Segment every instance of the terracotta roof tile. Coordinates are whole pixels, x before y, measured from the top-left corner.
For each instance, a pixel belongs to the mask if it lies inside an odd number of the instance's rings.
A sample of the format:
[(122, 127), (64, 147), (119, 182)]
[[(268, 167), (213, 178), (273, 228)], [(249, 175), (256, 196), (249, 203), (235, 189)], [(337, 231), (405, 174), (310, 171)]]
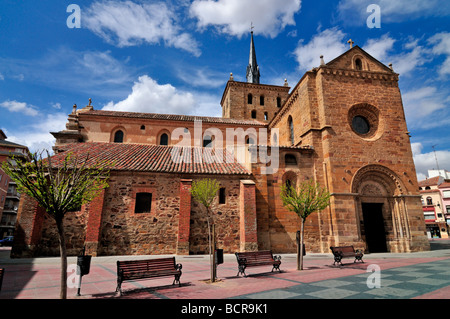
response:
[[(211, 174), (236, 175), (250, 175), (251, 173), (243, 166), (238, 163), (229, 152), (224, 149), (219, 150), (223, 153), (223, 159), (222, 163), (217, 163), (212, 160), (214, 155), (213, 149), (211, 154), (206, 152), (202, 163), (198, 159), (202, 158), (202, 148), (196, 147), (165, 146), (140, 144), (105, 143), (93, 142), (69, 144), (57, 149), (65, 151), (52, 156), (52, 163), (57, 166), (65, 157), (68, 151), (76, 155), (81, 159), (89, 154), (88, 165), (103, 161), (107, 161), (113, 163), (111, 170), (151, 172), (174, 173)], [(174, 152), (174, 161), (172, 158), (172, 152)], [(183, 161), (178, 161), (182, 156)]]
[(440, 176), (436, 176), (436, 177), (429, 178), (425, 180), (419, 181), (419, 187), (423, 187), (428, 186), (438, 185), (439, 180)]
[(114, 117), (135, 118), (150, 119), (161, 120), (184, 121), (199, 121), (211, 123), (226, 124), (253, 125), (265, 126), (267, 123), (255, 120), (244, 120), (227, 118), (217, 117), (211, 117), (197, 116), (187, 115), (165, 114), (149, 113), (127, 112), (114, 111), (100, 110), (91, 110), (86, 112), (80, 112), (79, 115), (110, 116)]

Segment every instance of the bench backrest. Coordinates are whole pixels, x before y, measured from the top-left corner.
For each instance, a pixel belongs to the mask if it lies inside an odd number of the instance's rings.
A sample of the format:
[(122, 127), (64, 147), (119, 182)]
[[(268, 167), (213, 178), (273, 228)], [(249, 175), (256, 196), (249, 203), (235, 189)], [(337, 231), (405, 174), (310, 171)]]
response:
[(352, 246), (342, 246), (338, 247), (330, 247), (330, 248), (334, 254), (336, 252), (345, 253), (354, 253), (354, 247)]
[(143, 260), (117, 261), (117, 271), (123, 271), (124, 273), (135, 272), (161, 271), (168, 270), (176, 270), (175, 257), (164, 258)]
[(255, 252), (239, 252), (235, 253), (236, 256), (238, 260), (241, 258), (245, 258), (248, 263), (250, 263), (260, 261), (271, 261), (273, 260), (273, 256), (271, 251), (259, 251)]

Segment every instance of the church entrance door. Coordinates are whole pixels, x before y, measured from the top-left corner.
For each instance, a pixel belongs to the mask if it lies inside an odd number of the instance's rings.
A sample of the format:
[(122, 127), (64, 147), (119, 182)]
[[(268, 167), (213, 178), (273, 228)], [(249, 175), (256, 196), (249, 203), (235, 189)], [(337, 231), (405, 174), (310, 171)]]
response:
[(364, 222), (364, 227), (367, 246), (370, 253), (381, 252), (387, 252), (386, 237), (385, 232), (384, 221), (382, 212), (383, 204), (381, 203), (362, 203), (363, 218)]

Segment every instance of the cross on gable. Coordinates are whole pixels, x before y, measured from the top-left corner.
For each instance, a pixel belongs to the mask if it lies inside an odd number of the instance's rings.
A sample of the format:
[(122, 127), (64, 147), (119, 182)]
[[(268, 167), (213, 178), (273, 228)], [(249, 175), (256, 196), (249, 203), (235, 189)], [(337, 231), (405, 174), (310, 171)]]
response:
[(350, 48), (352, 48), (354, 43), (355, 42), (351, 40), (353, 39), (350, 39), (346, 42), (350, 44)]

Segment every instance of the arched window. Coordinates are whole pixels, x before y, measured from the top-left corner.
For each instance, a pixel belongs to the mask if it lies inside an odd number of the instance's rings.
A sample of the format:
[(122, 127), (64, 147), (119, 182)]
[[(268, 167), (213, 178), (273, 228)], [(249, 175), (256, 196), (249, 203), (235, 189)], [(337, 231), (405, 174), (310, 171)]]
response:
[(295, 166), (297, 165), (297, 161), (295, 155), (291, 154), (286, 154), (285, 157), (285, 165), (295, 165)]
[(427, 205), (433, 205), (432, 198), (431, 197), (427, 197), (426, 199), (427, 203)]
[(168, 134), (164, 133), (160, 136), (160, 143), (158, 144), (163, 145), (168, 145), (169, 139)]
[(277, 107), (281, 107), (281, 98), (279, 97), (277, 97)]
[(260, 96), (260, 105), (262, 105), (263, 107), (264, 103), (264, 96)]
[(277, 134), (274, 134), (273, 136), (273, 140), (272, 145), (278, 145), (278, 139)]
[(251, 113), (251, 118), (256, 119), (256, 110), (253, 110)]
[(291, 146), (292, 145), (294, 144), (294, 128), (293, 121), (291, 116), (289, 116), (288, 121), (290, 137)]
[(355, 61), (355, 66), (356, 70), (362, 70), (362, 63), (361, 59), (357, 58)]
[(252, 104), (253, 97), (252, 94), (248, 94), (248, 102), (246, 103), (251, 104)]
[(249, 137), (247, 137), (246, 142), (247, 145), (254, 145), (254, 141), (253, 138)]
[(264, 120), (267, 121), (268, 119), (268, 114), (266, 111), (264, 114)]
[(119, 130), (115, 132), (114, 137), (114, 142), (117, 143), (123, 143), (124, 135), (123, 131), (121, 130)]
[(212, 140), (211, 136), (207, 135), (205, 135), (203, 139), (203, 147), (212, 147)]

